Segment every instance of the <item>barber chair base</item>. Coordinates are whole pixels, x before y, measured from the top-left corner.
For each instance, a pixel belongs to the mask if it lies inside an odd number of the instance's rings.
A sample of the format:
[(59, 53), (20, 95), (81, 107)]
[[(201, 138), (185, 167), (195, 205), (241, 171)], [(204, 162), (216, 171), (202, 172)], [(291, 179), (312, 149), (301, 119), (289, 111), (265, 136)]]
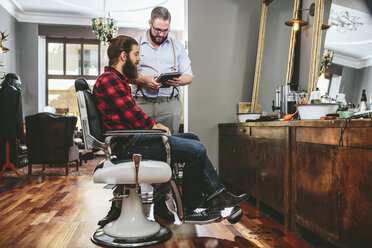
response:
[(118, 219), (107, 224), (104, 228), (104, 232), (109, 235), (115, 237), (125, 238), (129, 238), (144, 237), (156, 234), (160, 229), (160, 225), (153, 221), (147, 219), (143, 212), (143, 208), (142, 204), (141, 199), (138, 194), (134, 188), (129, 188), (129, 195), (127, 198), (123, 197), (122, 208), (121, 213)]
[(91, 241), (97, 245), (105, 247), (135, 247), (152, 246), (157, 244), (162, 243), (168, 240), (173, 236), (171, 230), (165, 227), (160, 227), (160, 230), (154, 235), (148, 237), (138, 238), (121, 238), (110, 236), (104, 233), (103, 228), (99, 227), (91, 236)]
[[(141, 188), (142, 205), (143, 204), (153, 204), (153, 186), (151, 184), (143, 183), (145, 184), (140, 184)], [(171, 197), (167, 194), (166, 193), (165, 200), (166, 201), (168, 201), (170, 198)]]
[(163, 242), (172, 237), (172, 233), (168, 228), (162, 227), (157, 223), (147, 219), (143, 212), (141, 199), (135, 189), (131, 188), (129, 192), (129, 197), (123, 199), (121, 214), (118, 219), (109, 223), (105, 226), (96, 230), (92, 235), (91, 240), (98, 245), (114, 247), (135, 247), (152, 245)]
[(153, 188), (151, 184), (143, 183), (145, 184), (140, 184), (141, 188), (141, 192), (142, 202), (144, 204), (152, 204), (153, 202)]

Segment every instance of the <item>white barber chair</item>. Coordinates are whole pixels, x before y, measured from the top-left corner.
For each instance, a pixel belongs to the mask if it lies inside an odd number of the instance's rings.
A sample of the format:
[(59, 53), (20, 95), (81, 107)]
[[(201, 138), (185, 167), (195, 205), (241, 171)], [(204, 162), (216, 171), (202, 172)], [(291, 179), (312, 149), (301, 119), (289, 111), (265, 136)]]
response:
[(138, 188), (140, 183), (153, 184), (169, 182), (171, 186), (177, 208), (177, 212), (181, 222), (183, 218), (183, 211), (182, 204), (178, 188), (172, 178), (172, 170), (170, 166), (170, 149), (166, 136), (162, 136), (163, 142), (166, 148), (167, 154), (167, 162), (148, 160), (141, 161), (141, 155), (137, 154), (133, 155), (133, 160), (122, 160), (122, 161), (111, 159), (110, 148), (112, 137), (126, 137), (139, 134), (152, 135), (164, 135), (164, 130), (122, 130), (102, 132), (100, 122), (93, 97), (90, 91), (89, 86), (85, 79), (80, 78), (75, 81), (75, 88), (77, 93), (79, 109), (82, 126), (85, 149), (89, 150), (98, 147), (105, 151), (106, 160), (97, 167), (93, 176), (94, 183), (100, 183), (109, 184), (108, 188), (120, 184), (125, 185), (122, 195), (123, 201), (121, 214), (117, 220), (109, 223), (106, 226), (98, 228), (91, 236), (91, 241), (98, 245), (112, 247), (135, 247), (153, 245), (163, 242), (171, 238), (172, 232), (167, 227), (162, 227), (154, 221), (147, 219), (143, 212), (142, 203)]

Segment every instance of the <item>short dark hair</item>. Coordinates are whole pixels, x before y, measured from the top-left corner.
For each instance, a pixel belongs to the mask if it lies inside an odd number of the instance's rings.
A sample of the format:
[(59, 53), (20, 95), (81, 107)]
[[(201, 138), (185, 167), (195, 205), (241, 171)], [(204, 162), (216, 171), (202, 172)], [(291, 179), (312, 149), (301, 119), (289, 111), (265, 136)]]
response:
[(113, 65), (117, 64), (118, 58), (123, 50), (129, 57), (129, 53), (131, 52), (133, 45), (138, 45), (138, 43), (136, 40), (129, 36), (123, 35), (118, 35), (109, 41), (110, 43), (109, 47), (108, 48), (107, 53), (109, 60), (109, 66), (113, 66)]
[(160, 6), (158, 6), (153, 9), (151, 13), (151, 19), (152, 23), (155, 19), (159, 18), (165, 21), (167, 20), (171, 21), (171, 15), (167, 8)]

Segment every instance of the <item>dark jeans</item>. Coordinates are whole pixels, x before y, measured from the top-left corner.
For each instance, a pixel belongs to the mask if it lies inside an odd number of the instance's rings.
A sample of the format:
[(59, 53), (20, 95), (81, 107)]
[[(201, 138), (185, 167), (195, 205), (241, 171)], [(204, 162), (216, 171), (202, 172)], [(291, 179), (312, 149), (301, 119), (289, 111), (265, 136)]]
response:
[[(192, 133), (181, 133), (167, 137), (171, 148), (171, 162), (185, 163), (183, 171), (182, 194), (183, 203), (186, 213), (192, 212), (195, 208), (199, 206), (202, 200), (202, 193), (210, 196), (224, 188), (220, 181), (218, 176), (206, 153), (206, 149), (199, 139), (198, 136)], [(160, 136), (154, 136), (136, 135), (123, 145), (123, 149), (118, 157), (123, 158), (131, 158), (133, 154), (140, 153), (144, 159), (149, 159), (166, 161), (166, 151)], [(166, 193), (169, 192), (169, 187), (165, 186), (159, 186), (159, 188), (155, 187), (154, 198), (154, 203)]]

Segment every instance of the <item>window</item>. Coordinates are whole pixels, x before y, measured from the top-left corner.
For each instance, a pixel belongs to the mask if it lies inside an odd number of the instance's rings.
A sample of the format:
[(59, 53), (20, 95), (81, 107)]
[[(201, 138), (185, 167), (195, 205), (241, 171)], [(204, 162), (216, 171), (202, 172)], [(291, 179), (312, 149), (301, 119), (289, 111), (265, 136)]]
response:
[(106, 51), (97, 40), (76, 39), (56, 38), (47, 38), (46, 43), (47, 71), (46, 80), (46, 104), (56, 108), (57, 113), (64, 114), (68, 113), (70, 114), (77, 115), (78, 111), (77, 100), (74, 84), (75, 80), (79, 77), (85, 77), (91, 86), (94, 84), (98, 76), (102, 73), (104, 64), (101, 60), (102, 55)]

